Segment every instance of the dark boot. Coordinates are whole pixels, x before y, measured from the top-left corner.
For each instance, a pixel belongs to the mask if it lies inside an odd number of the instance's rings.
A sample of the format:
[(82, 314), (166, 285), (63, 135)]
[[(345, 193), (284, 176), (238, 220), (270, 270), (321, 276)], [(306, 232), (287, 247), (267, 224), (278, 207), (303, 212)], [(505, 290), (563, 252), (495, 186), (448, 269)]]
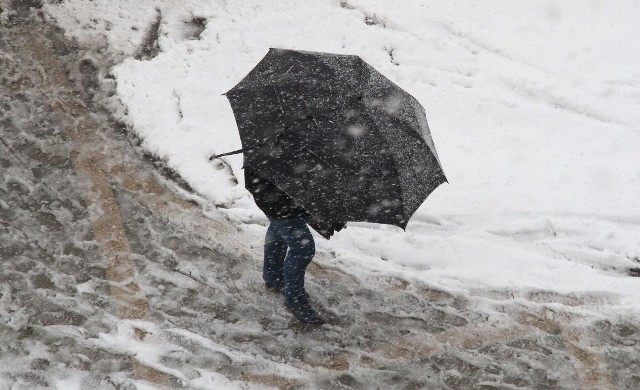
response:
[(305, 324), (314, 325), (321, 325), (325, 323), (325, 320), (309, 305), (308, 300), (300, 299), (302, 300), (297, 300), (292, 303), (285, 302), (285, 308), (297, 319), (301, 322)]
[[(284, 295), (284, 286), (276, 285), (271, 285), (265, 282), (265, 286), (266, 290), (273, 293), (282, 294)], [(309, 299), (309, 295), (305, 290), (304, 292), (303, 299), (307, 300), (308, 301)]]

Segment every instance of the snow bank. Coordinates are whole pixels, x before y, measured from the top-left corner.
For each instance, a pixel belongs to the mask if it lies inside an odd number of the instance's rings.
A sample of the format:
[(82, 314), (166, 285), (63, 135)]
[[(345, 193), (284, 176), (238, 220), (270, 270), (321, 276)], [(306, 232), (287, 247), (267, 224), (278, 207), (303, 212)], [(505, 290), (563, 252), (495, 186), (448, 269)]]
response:
[[(640, 212), (640, 127), (640, 74), (638, 70), (640, 25), (634, 20), (640, 5), (632, 0), (557, 3), (549, 0), (515, 3), (504, 0), (489, 3), (469, 0), (448, 4), (405, 1), (401, 4), (378, 0), (243, 2), (155, 1), (116, 2), (70, 0), (46, 7), (46, 11), (63, 25), (69, 35), (86, 44), (100, 44), (123, 61), (113, 69), (119, 98), (127, 112), (122, 118), (143, 140), (143, 146), (166, 161), (202, 196), (222, 207), (256, 240), (261, 240), (265, 221), (244, 190), (240, 156), (224, 157), (225, 163), (208, 163), (208, 156), (241, 147), (231, 110), (222, 93), (232, 88), (273, 47), (356, 54), (415, 96), (425, 106), (435, 143), (450, 184), (441, 186), (417, 212), (405, 233), (389, 228), (357, 223), (328, 242), (318, 240), (320, 250), (333, 254), (335, 264), (356, 273), (363, 268), (373, 273), (395, 273), (406, 278), (469, 293), (478, 289), (520, 291), (549, 290), (564, 294), (595, 293), (607, 298), (614, 309), (640, 309), (637, 280), (626, 276), (629, 269), (638, 267)], [(158, 20), (158, 55), (148, 60), (134, 59)]]

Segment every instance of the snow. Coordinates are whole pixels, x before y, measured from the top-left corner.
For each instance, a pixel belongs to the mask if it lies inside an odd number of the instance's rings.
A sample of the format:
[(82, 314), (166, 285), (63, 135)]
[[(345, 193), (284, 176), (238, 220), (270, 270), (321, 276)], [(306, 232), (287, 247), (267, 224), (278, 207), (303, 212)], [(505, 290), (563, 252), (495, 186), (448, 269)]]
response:
[[(639, 25), (636, 21), (640, 3), (633, 0), (565, 2), (542, 0), (515, 3), (510, 1), (402, 2), (402, 6), (382, 0), (243, 2), (151, 1), (119, 2), (68, 0), (44, 7), (47, 13), (65, 28), (66, 34), (87, 45), (99, 43), (121, 61), (111, 70), (118, 87), (114, 110), (143, 140), (143, 147), (175, 169), (204, 200), (217, 206), (240, 227), (238, 240), (261, 243), (267, 222), (244, 188), (241, 155), (222, 157), (222, 162), (208, 162), (208, 156), (241, 148), (232, 113), (224, 93), (232, 87), (273, 47), (280, 47), (358, 55), (418, 99), (426, 109), (433, 139), (449, 183), (438, 188), (415, 214), (405, 233), (395, 228), (358, 223), (339, 233), (330, 240), (316, 239), (323, 264), (343, 269), (350, 274), (393, 275), (410, 282), (420, 281), (435, 288), (477, 297), (505, 296), (525, 300), (539, 292), (572, 295), (596, 316), (640, 312), (640, 289), (627, 270), (640, 267), (640, 204), (640, 127)], [(145, 61), (134, 58), (150, 26), (160, 14), (159, 55)], [(205, 30), (195, 40), (188, 24), (195, 18), (207, 19)], [(204, 389), (219, 379), (202, 377)], [(107, 341), (118, 344), (122, 341), (117, 335)]]
[[(158, 332), (156, 325), (145, 321), (130, 321), (124, 320), (117, 324), (116, 334), (102, 334), (99, 339), (94, 341), (96, 347), (119, 351), (133, 357), (142, 364), (172, 375), (180, 379), (186, 380), (193, 379), (176, 369), (171, 369), (158, 362), (159, 357), (170, 357), (179, 355), (184, 352), (178, 347), (169, 341), (156, 336)], [(189, 381), (193, 389), (209, 389), (213, 388), (236, 389), (245, 389), (246, 387), (241, 383), (228, 380), (222, 375), (209, 371), (199, 370), (197, 378)], [(209, 340), (205, 339), (208, 348), (229, 352), (223, 347), (217, 346)], [(195, 335), (190, 335), (182, 330), (179, 334), (202, 343), (199, 339), (204, 339)], [(143, 341), (135, 335), (135, 329), (143, 330), (146, 334)], [(148, 384), (149, 389), (155, 388), (152, 384)], [(171, 328), (167, 331), (171, 334)], [(67, 389), (68, 387), (60, 387)]]

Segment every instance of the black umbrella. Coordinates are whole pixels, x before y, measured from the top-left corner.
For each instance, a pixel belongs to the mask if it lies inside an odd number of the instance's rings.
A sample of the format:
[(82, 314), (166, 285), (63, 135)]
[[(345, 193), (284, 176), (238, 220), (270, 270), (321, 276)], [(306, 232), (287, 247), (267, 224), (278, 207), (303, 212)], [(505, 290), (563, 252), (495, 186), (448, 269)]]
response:
[[(357, 56), (292, 50), (271, 49), (239, 84), (226, 93), (231, 105), (244, 149), (231, 153), (244, 152), (244, 164), (288, 194), (318, 221), (333, 222), (361, 221), (395, 225), (405, 229), (410, 217), (436, 187), (446, 181), (431, 138), (424, 110), (417, 100), (385, 77)], [(327, 238), (333, 232), (319, 231)]]

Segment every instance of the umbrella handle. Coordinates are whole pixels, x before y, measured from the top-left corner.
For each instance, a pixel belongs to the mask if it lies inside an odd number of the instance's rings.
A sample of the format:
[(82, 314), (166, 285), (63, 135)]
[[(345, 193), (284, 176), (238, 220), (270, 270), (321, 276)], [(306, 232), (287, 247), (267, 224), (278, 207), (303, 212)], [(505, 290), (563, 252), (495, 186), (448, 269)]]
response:
[[(211, 161), (217, 158), (225, 156), (237, 154), (245, 152), (249, 150), (254, 149), (263, 145), (265, 143), (257, 145), (250, 147), (244, 148), (233, 151), (211, 156), (209, 157), (209, 161)], [(276, 135), (274, 142), (275, 143), (277, 143), (283, 134), (290, 130), (293, 127), (289, 125), (285, 126), (284, 125), (283, 131)]]
[(224, 154), (213, 155), (209, 157), (209, 161), (211, 161), (215, 159), (223, 156), (232, 155), (236, 154), (243, 153), (250, 150), (255, 149), (264, 145), (265, 144), (260, 144), (249, 147), (240, 149), (230, 152), (222, 153)]
[(224, 156), (236, 154), (241, 153), (249, 149), (253, 149), (251, 148), (242, 148), (244, 149), (239, 149), (234, 151), (216, 155), (211, 155), (213, 156), (209, 157), (209, 161), (211, 161), (217, 158)]

